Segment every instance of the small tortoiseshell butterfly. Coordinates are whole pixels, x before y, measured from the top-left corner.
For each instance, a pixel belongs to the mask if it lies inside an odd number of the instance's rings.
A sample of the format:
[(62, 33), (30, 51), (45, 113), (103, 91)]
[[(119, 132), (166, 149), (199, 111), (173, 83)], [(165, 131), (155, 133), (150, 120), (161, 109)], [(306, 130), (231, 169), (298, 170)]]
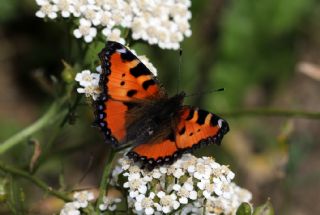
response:
[(152, 169), (156, 166), (166, 164), (171, 164), (184, 153), (189, 152), (198, 147), (212, 143), (220, 144), (222, 138), (229, 131), (229, 127), (226, 121), (216, 115), (195, 107), (183, 105), (185, 95), (184, 91), (172, 97), (168, 97), (167, 93), (157, 79), (141, 61), (130, 51), (124, 46), (119, 43), (109, 41), (99, 55), (101, 61), (102, 73), (101, 78), (99, 82), (102, 92), (95, 104), (96, 123), (100, 128), (104, 135), (106, 141), (111, 143), (116, 148), (125, 145), (129, 145), (134, 147), (126, 155), (136, 161), (140, 161), (143, 167)]

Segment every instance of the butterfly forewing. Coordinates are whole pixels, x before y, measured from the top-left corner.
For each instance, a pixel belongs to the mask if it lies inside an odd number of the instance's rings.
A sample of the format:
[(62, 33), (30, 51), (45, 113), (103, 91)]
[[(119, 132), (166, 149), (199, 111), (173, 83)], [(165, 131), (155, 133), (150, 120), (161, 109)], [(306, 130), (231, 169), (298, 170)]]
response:
[(110, 141), (116, 146), (125, 139), (127, 132), (127, 114), (130, 109), (134, 108), (137, 103), (141, 104), (145, 100), (150, 100), (162, 96), (166, 94), (156, 78), (144, 64), (130, 51), (124, 46), (116, 42), (108, 42), (106, 46), (99, 55), (101, 62), (102, 72), (99, 85), (102, 90), (101, 96), (97, 100), (95, 105), (96, 109), (96, 123), (101, 129), (104, 134), (106, 141)]
[(156, 78), (150, 71), (134, 54), (121, 44), (113, 42), (108, 42), (106, 48), (99, 54), (102, 65), (102, 69), (104, 74), (106, 74), (105, 78), (101, 80), (100, 86), (101, 86), (106, 94), (112, 99), (123, 101), (131, 101), (137, 99), (143, 99), (155, 97), (160, 95), (161, 88)]

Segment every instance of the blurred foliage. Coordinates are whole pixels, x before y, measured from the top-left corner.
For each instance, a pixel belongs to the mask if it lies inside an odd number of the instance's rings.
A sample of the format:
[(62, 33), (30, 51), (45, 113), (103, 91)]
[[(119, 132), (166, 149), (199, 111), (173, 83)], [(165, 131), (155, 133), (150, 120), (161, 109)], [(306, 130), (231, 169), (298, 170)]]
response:
[[(180, 88), (190, 94), (222, 87), (226, 89), (223, 93), (206, 94), (187, 98), (187, 104), (196, 105), (215, 112), (239, 109), (246, 107), (276, 106), (286, 109), (299, 108), (307, 110), (319, 110), (319, 83), (301, 76), (295, 70), (296, 64), (303, 59), (310, 59), (319, 63), (320, 37), (320, 2), (315, 0), (280, 0), (240, 1), (205, 0), (193, 2), (192, 37), (185, 40), (182, 45), (183, 51), (181, 69), (179, 73), (179, 52), (164, 50), (144, 44), (136, 44), (134, 48), (138, 54), (147, 55), (158, 69), (159, 78), (171, 95), (177, 92), (178, 79)], [(0, 105), (0, 136), (1, 142), (39, 117), (56, 97), (56, 93), (65, 91), (59, 88), (61, 82), (70, 83), (75, 71), (70, 71), (71, 67), (77, 70), (95, 67), (98, 59), (97, 55), (103, 44), (83, 48), (71, 35), (70, 23), (57, 21), (50, 22), (34, 17), (36, 7), (33, 0), (0, 0), (0, 61), (1, 65), (0, 80), (9, 81), (9, 86), (2, 84), (0, 90), (3, 96)], [(320, 209), (317, 205), (310, 207), (309, 199), (312, 202), (320, 188), (317, 156), (320, 151), (318, 142), (320, 125), (318, 121), (276, 119), (271, 117), (247, 119), (227, 118), (231, 130), (224, 140), (222, 147), (211, 146), (197, 151), (198, 155), (214, 155), (219, 162), (229, 164), (236, 173), (238, 181), (253, 192), (254, 203), (260, 203), (270, 196), (278, 214), (293, 214), (292, 211), (303, 211), (302, 214), (320, 214)], [(37, 133), (22, 144), (13, 148), (1, 158), (27, 171), (35, 151), (35, 142), (40, 143), (41, 155), (36, 159), (32, 173), (50, 182), (53, 187), (73, 189), (98, 183), (101, 174), (106, 148), (98, 131), (90, 126), (93, 116), (92, 110), (88, 110), (87, 101), (82, 99), (79, 106), (62, 130), (57, 123), (41, 132)], [(0, 206), (0, 214), (6, 214), (10, 209), (16, 213), (26, 210), (26, 204), (31, 204), (32, 200), (40, 197), (39, 190), (19, 180), (12, 180), (11, 176), (0, 172), (0, 201), (8, 199), (6, 207)], [(262, 206), (256, 208), (254, 214), (274, 214), (269, 201)], [(239, 209), (239, 214), (248, 214), (248, 204)], [(50, 211), (57, 211), (61, 205), (57, 203), (51, 203), (57, 207)], [(74, 65), (75, 59), (83, 59), (79, 65)], [(85, 57), (80, 50), (90, 49)], [(306, 183), (312, 188), (305, 192)]]
[(311, 13), (316, 2), (313, 0), (296, 0), (292, 1), (286, 0), (266, 0), (253, 2), (248, 0), (243, 1), (233, 1), (227, 8), (221, 23), (221, 38), (219, 42), (219, 46), (218, 63), (213, 66), (215, 83), (225, 84), (227, 89), (226, 94), (230, 99), (227, 101), (232, 105), (237, 105), (250, 85), (255, 84), (261, 85), (273, 93), (278, 83), (290, 77), (294, 70), (297, 54), (295, 51), (295, 45), (297, 37), (302, 33), (299, 30), (300, 26), (305, 24), (307, 16)]
[(5, 0), (1, 0), (0, 3), (1, 7), (0, 8), (0, 22), (3, 23), (15, 17), (15, 13), (17, 8), (18, 8), (18, 0), (7, 1)]
[(253, 215), (274, 215), (274, 210), (272, 206), (272, 205), (269, 200), (266, 203), (258, 207), (254, 210)]
[(269, 200), (267, 202), (255, 208), (252, 213), (251, 205), (248, 203), (243, 203), (241, 204), (236, 212), (236, 215), (270, 215), (274, 215), (274, 210), (272, 205)]

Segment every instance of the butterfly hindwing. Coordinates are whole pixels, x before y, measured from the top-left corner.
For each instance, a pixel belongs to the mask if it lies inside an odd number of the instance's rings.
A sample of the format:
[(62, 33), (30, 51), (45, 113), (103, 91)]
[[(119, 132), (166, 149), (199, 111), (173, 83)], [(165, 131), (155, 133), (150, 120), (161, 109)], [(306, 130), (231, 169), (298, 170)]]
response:
[(139, 145), (133, 148), (128, 154), (129, 157), (134, 159), (134, 160), (143, 162), (143, 164), (148, 166), (149, 168), (166, 163), (171, 163), (178, 158), (184, 153), (189, 152), (198, 147), (212, 143), (220, 144), (221, 140), (225, 134), (229, 131), (229, 127), (226, 121), (214, 114), (200, 109), (187, 106), (183, 106), (180, 115), (178, 125), (172, 137), (162, 140)]
[(167, 164), (171, 164), (174, 160), (173, 158), (178, 158), (179, 154), (175, 141), (170, 138), (165, 138), (165, 139), (143, 144), (141, 144), (135, 147), (127, 154), (129, 158), (133, 159), (136, 161), (142, 161), (144, 166), (145, 165), (150, 169), (154, 168), (157, 165)]
[(110, 141), (115, 146), (119, 146), (119, 144), (125, 137), (127, 133), (127, 114), (129, 110), (135, 107), (136, 103), (141, 101), (155, 98), (165, 94), (163, 89), (156, 78), (144, 64), (130, 51), (124, 46), (119, 43), (113, 42), (108, 42), (106, 46), (99, 55), (101, 62), (102, 72), (99, 84), (102, 91), (101, 95), (95, 103), (96, 115), (96, 124), (100, 127), (104, 134), (106, 141)]
[(184, 106), (181, 112), (180, 120), (176, 130), (175, 139), (177, 146), (180, 150), (185, 150), (194, 148), (198, 147), (202, 144), (208, 144), (213, 143), (220, 144), (222, 137), (229, 131), (229, 127), (226, 121), (214, 114), (201, 109), (191, 107), (187, 106)]

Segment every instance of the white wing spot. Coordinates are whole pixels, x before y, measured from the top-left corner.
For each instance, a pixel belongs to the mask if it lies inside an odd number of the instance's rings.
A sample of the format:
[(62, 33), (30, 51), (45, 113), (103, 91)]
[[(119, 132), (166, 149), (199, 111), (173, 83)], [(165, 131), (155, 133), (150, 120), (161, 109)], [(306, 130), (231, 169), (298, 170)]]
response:
[(225, 122), (221, 119), (219, 119), (218, 121), (218, 125), (221, 129), (222, 126), (222, 123)]
[(120, 49), (115, 50), (119, 53), (126, 53), (126, 49), (124, 48)]

